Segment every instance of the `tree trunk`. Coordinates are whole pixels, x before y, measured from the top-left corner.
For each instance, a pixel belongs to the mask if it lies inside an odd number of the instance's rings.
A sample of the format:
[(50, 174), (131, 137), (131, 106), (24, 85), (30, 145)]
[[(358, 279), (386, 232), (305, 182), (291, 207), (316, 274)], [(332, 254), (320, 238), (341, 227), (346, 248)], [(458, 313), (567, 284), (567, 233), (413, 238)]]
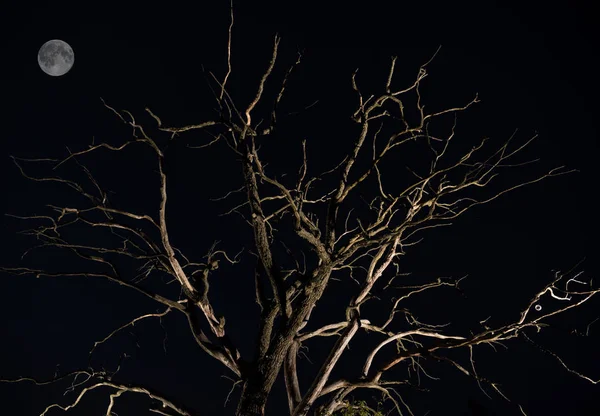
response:
[(235, 416), (263, 416), (268, 398), (270, 392), (288, 352), (294, 342), (294, 338), (307, 316), (322, 294), (325, 288), (331, 272), (331, 265), (328, 263), (318, 267), (313, 273), (313, 282), (309, 285), (306, 297), (300, 301), (293, 316), (284, 328), (280, 330), (280, 334), (273, 339), (266, 355), (257, 363), (253, 365), (251, 370), (247, 370), (245, 380), (237, 410)]
[(236, 416), (264, 416), (265, 408), (268, 397), (268, 392), (264, 391), (264, 385), (253, 380), (245, 381), (242, 391), (240, 400), (236, 412)]

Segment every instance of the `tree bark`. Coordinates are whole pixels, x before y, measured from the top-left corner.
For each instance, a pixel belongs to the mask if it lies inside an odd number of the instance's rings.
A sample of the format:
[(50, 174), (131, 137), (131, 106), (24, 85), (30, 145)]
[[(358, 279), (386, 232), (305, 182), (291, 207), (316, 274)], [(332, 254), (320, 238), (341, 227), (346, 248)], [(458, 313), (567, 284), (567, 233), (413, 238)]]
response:
[(265, 384), (263, 383), (255, 377), (252, 377), (244, 383), (239, 403), (236, 412), (236, 416), (264, 416), (264, 414), (269, 392), (266, 388)]

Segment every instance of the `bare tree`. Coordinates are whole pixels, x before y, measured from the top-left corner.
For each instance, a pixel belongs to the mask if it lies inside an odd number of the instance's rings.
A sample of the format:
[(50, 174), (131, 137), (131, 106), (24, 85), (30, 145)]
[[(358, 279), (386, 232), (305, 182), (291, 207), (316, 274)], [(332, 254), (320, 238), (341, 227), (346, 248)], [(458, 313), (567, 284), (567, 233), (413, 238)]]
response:
[[(485, 139), (455, 156), (451, 150), (456, 140), (457, 116), (478, 102), (477, 96), (467, 103), (435, 112), (426, 112), (420, 89), (428, 74), (428, 62), (421, 66), (412, 81), (405, 85), (394, 79), (397, 60), (394, 56), (380, 90), (369, 94), (360, 89), (357, 71), (348, 79), (357, 99), (356, 110), (350, 115), (356, 129), (352, 148), (328, 171), (312, 174), (305, 140), (301, 142), (299, 171), (271, 172), (260, 149), (268, 138), (286, 139), (279, 132), (279, 107), (291, 75), (300, 63), (302, 55), (284, 72), (271, 97), (265, 92), (275, 84), (280, 38), (275, 36), (271, 56), (248, 104), (235, 101), (230, 94), (233, 12), (227, 46), (227, 72), (222, 78), (209, 73), (219, 116), (191, 125), (171, 127), (147, 107), (145, 111), (156, 121), (152, 134), (128, 111), (118, 111), (107, 103), (103, 104), (132, 130), (132, 137), (117, 146), (102, 142), (71, 153), (63, 159), (12, 159), (24, 177), (36, 181), (58, 182), (69, 187), (88, 201), (86, 206), (49, 205), (52, 215), (14, 217), (46, 223), (27, 232), (43, 242), (39, 246), (66, 249), (90, 264), (91, 269), (75, 272), (23, 268), (1, 268), (8, 273), (40, 277), (77, 276), (106, 279), (158, 302), (164, 309), (160, 313), (144, 314), (118, 328), (96, 343), (91, 350), (140, 320), (161, 318), (174, 312), (186, 320), (200, 349), (229, 369), (242, 389), (237, 409), (237, 416), (262, 415), (277, 376), (283, 371), (290, 415), (330, 414), (352, 406), (348, 399), (355, 390), (371, 389), (382, 393), (401, 415), (411, 408), (393, 388), (410, 381), (386, 376), (403, 363), (420, 366), (419, 359), (446, 363), (504, 396), (497, 384), (477, 374), (473, 356), (477, 346), (525, 338), (529, 330), (541, 331), (547, 318), (577, 307), (599, 293), (578, 271), (556, 272), (555, 278), (533, 296), (514, 322), (494, 327), (484, 326), (470, 335), (454, 333), (451, 327), (422, 323), (405, 306), (406, 299), (446, 287), (459, 288), (460, 279), (437, 279), (404, 288), (400, 295), (391, 282), (404, 276), (399, 259), (424, 231), (445, 225), (473, 207), (487, 203), (518, 188), (572, 172), (560, 167), (498, 186), (494, 180), (502, 170), (514, 170), (536, 161), (518, 161), (522, 151), (536, 136), (517, 144), (512, 137), (488, 154)], [(182, 135), (200, 130), (212, 138), (198, 147), (211, 152), (213, 145), (226, 144), (228, 155), (238, 160), (242, 173), (240, 188), (222, 197), (229, 200), (243, 191), (246, 195), (226, 213), (243, 215), (255, 242), (248, 252), (256, 257), (256, 267), (247, 278), (255, 280), (255, 299), (261, 311), (254, 356), (244, 358), (229, 337), (225, 319), (211, 303), (210, 277), (218, 273), (233, 273), (242, 256), (209, 246), (203, 262), (191, 260), (173, 245), (167, 218), (168, 177), (166, 147), (176, 145)], [(158, 171), (159, 206), (138, 213), (110, 205), (106, 192), (81, 160), (98, 151), (118, 152), (135, 145), (147, 146), (153, 153)], [(153, 399), (150, 411), (165, 415), (193, 415), (192, 411), (147, 387), (120, 382), (118, 373), (89, 368), (37, 383), (44, 384), (72, 377), (72, 390), (79, 394), (67, 404), (50, 404), (41, 415), (55, 408), (66, 410), (76, 407), (87, 393), (102, 386), (112, 388), (106, 415), (110, 415), (123, 392), (138, 393)], [(356, 282), (354, 294), (347, 300), (344, 319), (319, 327), (309, 326), (312, 313), (331, 281), (337, 277)], [(429, 154), (426, 170), (412, 172), (412, 180), (400, 185), (382, 172), (393, 154), (417, 143)], [(299, 385), (297, 358), (307, 341), (330, 336), (338, 337), (310, 385)], [(354, 378), (335, 378), (332, 373), (345, 350), (362, 330), (377, 340), (374, 348), (356, 365)], [(110, 230), (122, 243), (117, 247), (78, 244), (62, 236), (66, 229), (75, 225), (97, 230)], [(24, 166), (28, 162), (53, 164), (53, 170), (75, 162), (87, 176), (87, 184), (57, 176), (32, 176)], [(377, 299), (375, 289), (392, 300), (380, 306), (389, 308), (386, 319), (376, 323), (360, 312), (366, 302)], [(150, 275), (170, 275), (181, 289), (177, 298), (146, 284)], [(108, 254), (129, 258), (139, 265), (140, 275), (122, 275)], [(547, 295), (563, 303), (557, 308), (540, 312), (538, 302)], [(446, 354), (457, 349), (469, 351), (469, 362), (459, 362)], [(564, 369), (596, 385), (598, 381), (576, 371), (556, 355)], [(366, 211), (356, 208), (357, 195), (371, 195)], [(287, 249), (287, 235), (296, 236), (304, 250)], [(400, 332), (391, 328), (400, 315), (405, 317), (410, 325)], [(397, 350), (391, 359), (377, 360), (378, 354), (396, 344)], [(288, 255), (282, 256), (274, 247), (285, 246)], [(155, 137), (168, 134), (165, 146)], [(447, 133), (437, 134), (443, 127), (450, 120)], [(24, 378), (3, 382), (33, 380)]]

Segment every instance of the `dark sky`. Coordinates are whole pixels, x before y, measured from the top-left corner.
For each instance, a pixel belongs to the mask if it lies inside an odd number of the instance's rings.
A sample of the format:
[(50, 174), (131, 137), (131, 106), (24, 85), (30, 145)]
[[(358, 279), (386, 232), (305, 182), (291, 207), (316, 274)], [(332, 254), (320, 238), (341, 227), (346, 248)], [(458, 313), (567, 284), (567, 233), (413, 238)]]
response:
[[(598, 257), (592, 249), (598, 233), (596, 206), (598, 138), (598, 42), (594, 40), (593, 12), (578, 2), (560, 0), (552, 3), (482, 2), (361, 2), (362, 6), (303, 2), (241, 2), (235, 6), (230, 93), (243, 104), (248, 103), (269, 60), (274, 33), (281, 34), (279, 77), (295, 59), (297, 49), (305, 50), (303, 63), (290, 84), (286, 111), (295, 111), (321, 100), (304, 118), (285, 120), (295, 137), (306, 136), (316, 169), (332, 168), (345, 145), (346, 131), (330, 120), (347, 121), (355, 103), (350, 86), (351, 71), (360, 66), (359, 85), (374, 90), (383, 86), (391, 55), (399, 56), (397, 82), (409, 85), (421, 65), (443, 46), (430, 68), (423, 98), (432, 110), (467, 102), (478, 92), (482, 102), (458, 121), (465, 141), (488, 136), (497, 146), (517, 128), (520, 141), (538, 132), (540, 136), (525, 156), (541, 157), (540, 169), (564, 165), (580, 172), (522, 189), (471, 211), (448, 228), (423, 233), (424, 241), (407, 252), (406, 269), (415, 273), (414, 279), (469, 275), (462, 288), (467, 298), (445, 293), (414, 304), (424, 322), (445, 323), (453, 316), (465, 316), (465, 323), (453, 322), (457, 331), (469, 331), (468, 318), (476, 322), (491, 315), (491, 324), (514, 320), (533, 295), (553, 278), (553, 270), (568, 270), (580, 261), (587, 279), (597, 279)], [(4, 43), (1, 177), (3, 187), (0, 212), (22, 215), (49, 214), (46, 203), (78, 204), (82, 202), (68, 187), (26, 181), (8, 156), (64, 158), (71, 151), (85, 149), (93, 140), (120, 144), (131, 132), (102, 105), (100, 97), (115, 108), (128, 110), (155, 135), (153, 120), (143, 111), (147, 106), (171, 127), (203, 121), (213, 116), (213, 101), (203, 68), (222, 77), (226, 69), (226, 44), (229, 13), (227, 1), (202, 1), (182, 8), (160, 1), (156, 6), (96, 3), (77, 8), (4, 6), (2, 22)], [(136, 316), (161, 310), (160, 306), (105, 281), (80, 278), (38, 279), (1, 273), (0, 278), (0, 319), (2, 331), (0, 378), (31, 376), (45, 378), (86, 366), (91, 345)], [(222, 406), (231, 385), (228, 370), (202, 352), (193, 341), (182, 318), (172, 313), (162, 321), (144, 322), (99, 348), (94, 365), (114, 368), (121, 353), (129, 354), (121, 372), (124, 380), (149, 385), (204, 415), (233, 414), (234, 405)], [(238, 216), (217, 217), (235, 202), (208, 202), (241, 185), (241, 170), (225, 146), (195, 151), (184, 146), (206, 143), (211, 137), (190, 132), (168, 154), (170, 180), (169, 219), (173, 244), (199, 261), (215, 239), (234, 253), (251, 244), (251, 231)], [(522, 404), (528, 414), (598, 415), (598, 388), (565, 371), (553, 357), (519, 340), (507, 343), (509, 351), (495, 353), (487, 346), (475, 351), (480, 374), (499, 383), (510, 399)], [(490, 391), (488, 400), (473, 381), (442, 365), (425, 367), (439, 382), (422, 381), (432, 392), (401, 391), (415, 415), (518, 414), (515, 406)], [(150, 151), (139, 147), (120, 154), (104, 152), (80, 159), (112, 194), (112, 202), (136, 211), (156, 210), (158, 196)], [(555, 318), (544, 332), (533, 339), (559, 355), (576, 371), (600, 379), (600, 323), (590, 327), (590, 336), (575, 336), (600, 314), (598, 298), (578, 310)], [(231, 334), (243, 354), (251, 354), (258, 310), (253, 300), (252, 261), (246, 250), (243, 263), (226, 271), (213, 287), (216, 308), (226, 315)], [(35, 250), (21, 262), (20, 256), (36, 239), (15, 234), (29, 224), (3, 215), (0, 266), (46, 267), (61, 270), (79, 265), (59, 250)], [(0, 386), (1, 414), (35, 415), (54, 399), (67, 403), (74, 395), (61, 396), (68, 385), (38, 387), (26, 383)], [(75, 49), (75, 67), (63, 77), (49, 77), (37, 66), (36, 55), (44, 41), (61, 38)], [(274, 169), (297, 168), (300, 148), (282, 141), (264, 149)], [(317, 309), (324, 322), (341, 317), (338, 299), (349, 291), (332, 286)], [(317, 369), (331, 341), (315, 342), (301, 363), (304, 381)], [(108, 392), (92, 393), (71, 415), (104, 415)], [(74, 162), (53, 172), (44, 165), (24, 164), (30, 174), (59, 174), (85, 181)], [(116, 413), (122, 415), (145, 415), (143, 401), (124, 397)], [(269, 403), (269, 415), (286, 411), (285, 391), (279, 382)], [(71, 238), (108, 243), (108, 236), (94, 237), (84, 229), (73, 228)], [(359, 345), (344, 355), (346, 369), (362, 358)], [(526, 169), (507, 172), (507, 182), (535, 171)], [(171, 284), (166, 293), (178, 296)], [(400, 163), (412, 163), (410, 153)]]

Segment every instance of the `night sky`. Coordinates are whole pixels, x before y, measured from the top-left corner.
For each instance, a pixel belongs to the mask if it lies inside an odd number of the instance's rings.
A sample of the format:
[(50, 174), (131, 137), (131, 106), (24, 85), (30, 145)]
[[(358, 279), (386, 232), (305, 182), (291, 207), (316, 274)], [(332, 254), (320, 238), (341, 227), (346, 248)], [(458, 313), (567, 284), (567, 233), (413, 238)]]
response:
[[(538, 167), (508, 170), (495, 186), (513, 183), (522, 177), (563, 165), (578, 172), (521, 189), (466, 213), (450, 227), (423, 232), (423, 242), (408, 249), (403, 263), (413, 280), (468, 276), (461, 285), (464, 297), (450, 290), (410, 303), (423, 322), (443, 324), (452, 320), (454, 331), (466, 334), (489, 315), (491, 326), (515, 320), (534, 294), (553, 279), (553, 270), (565, 271), (579, 263), (586, 279), (598, 281), (598, 257), (592, 249), (599, 231), (596, 212), (598, 136), (598, 49), (593, 12), (577, 2), (561, 0), (552, 4), (484, 1), (479, 3), (362, 1), (363, 6), (325, 2), (242, 2), (235, 4), (230, 95), (247, 106), (269, 61), (275, 32), (282, 36), (276, 79), (295, 61), (298, 49), (304, 51), (302, 64), (291, 78), (282, 111), (302, 113), (282, 120), (291, 138), (265, 144), (264, 154), (274, 172), (296, 174), (301, 158), (299, 139), (306, 138), (315, 172), (334, 168), (349, 145), (349, 117), (357, 104), (349, 79), (357, 67), (359, 87), (376, 92), (384, 86), (391, 56), (398, 56), (396, 84), (411, 85), (421, 65), (443, 46), (427, 70), (423, 99), (431, 110), (468, 103), (478, 92), (481, 102), (458, 119), (460, 138), (470, 147), (486, 135), (494, 148), (518, 129), (516, 141), (539, 135), (523, 158), (541, 158)], [(148, 106), (168, 126), (182, 126), (213, 118), (215, 103), (208, 85), (211, 70), (221, 79), (225, 72), (229, 1), (202, 1), (182, 8), (168, 2), (132, 7), (124, 2), (116, 8), (100, 1), (76, 8), (3, 6), (2, 25), (4, 32), (3, 89), (0, 212), (18, 215), (50, 215), (46, 204), (80, 204), (86, 202), (65, 185), (33, 182), (23, 178), (9, 156), (60, 159), (95, 142), (118, 144), (131, 137), (131, 130), (101, 103), (130, 111), (161, 144), (169, 141), (143, 109)], [(0, 378), (33, 377), (45, 379), (87, 366), (89, 349), (109, 333), (139, 315), (165, 310), (160, 304), (104, 280), (79, 277), (39, 278), (0, 273)], [(252, 232), (239, 215), (218, 216), (243, 201), (243, 193), (224, 201), (210, 202), (243, 185), (240, 165), (224, 145), (202, 149), (190, 149), (212, 140), (206, 133), (190, 132), (168, 150), (169, 197), (168, 218), (172, 243), (198, 262), (215, 241), (232, 255), (244, 248), (241, 264), (224, 267), (210, 288), (216, 310), (227, 316), (227, 330), (243, 355), (252, 355), (259, 311), (254, 299)], [(430, 393), (402, 389), (403, 398), (415, 415), (513, 415), (521, 404), (529, 415), (600, 415), (599, 387), (568, 373), (553, 357), (520, 339), (507, 342), (507, 352), (483, 346), (474, 352), (479, 374), (499, 383), (511, 404), (488, 388), (489, 400), (473, 381), (444, 363), (426, 366), (428, 373), (440, 381), (421, 380)], [(97, 348), (92, 363), (98, 368), (114, 369), (123, 353), (128, 354), (119, 373), (123, 380), (147, 385), (202, 415), (233, 415), (240, 389), (236, 388), (227, 407), (223, 407), (233, 374), (198, 348), (183, 317), (173, 312), (162, 320), (144, 321)], [(158, 212), (157, 176), (151, 152), (140, 145), (119, 153), (101, 151), (78, 159), (109, 192), (111, 204), (137, 212)], [(600, 299), (596, 298), (579, 308), (547, 321), (551, 326), (531, 339), (560, 356), (573, 370), (600, 379), (600, 321), (587, 328), (600, 314)], [(40, 224), (2, 215), (0, 266), (79, 270), (87, 264), (58, 249), (34, 250), (20, 261), (21, 253), (39, 242), (17, 232)], [(54, 400), (69, 404), (75, 394), (62, 395), (69, 383), (38, 387), (26, 382), (0, 385), (1, 415), (37, 415)], [(63, 39), (75, 50), (75, 66), (63, 77), (50, 77), (39, 69), (36, 58), (40, 46), (50, 39)], [(352, 285), (333, 281), (313, 314), (319, 322), (337, 322), (344, 312), (340, 299), (348, 299)], [(301, 384), (306, 387), (334, 340), (309, 341), (307, 357), (300, 360)], [(87, 181), (75, 162), (52, 171), (52, 164), (22, 162), (31, 176), (57, 175)], [(68, 414), (100, 415), (105, 413), (109, 391), (99, 389)], [(145, 399), (125, 394), (115, 410), (118, 415), (148, 415)], [(64, 235), (76, 241), (115, 244), (110, 234), (94, 234), (84, 227), (76, 227)], [(281, 380), (272, 391), (267, 415), (287, 414), (285, 390)], [(344, 371), (364, 361), (360, 336), (342, 359)], [(158, 274), (149, 284), (176, 298), (179, 290)], [(399, 156), (400, 166), (420, 163), (408, 152)], [(122, 259), (119, 266), (135, 275), (138, 264)], [(543, 298), (542, 308), (556, 308), (551, 299)], [(407, 368), (398, 368), (394, 374), (405, 377)], [(468, 364), (468, 354), (456, 356)], [(373, 393), (355, 396), (369, 399)]]

